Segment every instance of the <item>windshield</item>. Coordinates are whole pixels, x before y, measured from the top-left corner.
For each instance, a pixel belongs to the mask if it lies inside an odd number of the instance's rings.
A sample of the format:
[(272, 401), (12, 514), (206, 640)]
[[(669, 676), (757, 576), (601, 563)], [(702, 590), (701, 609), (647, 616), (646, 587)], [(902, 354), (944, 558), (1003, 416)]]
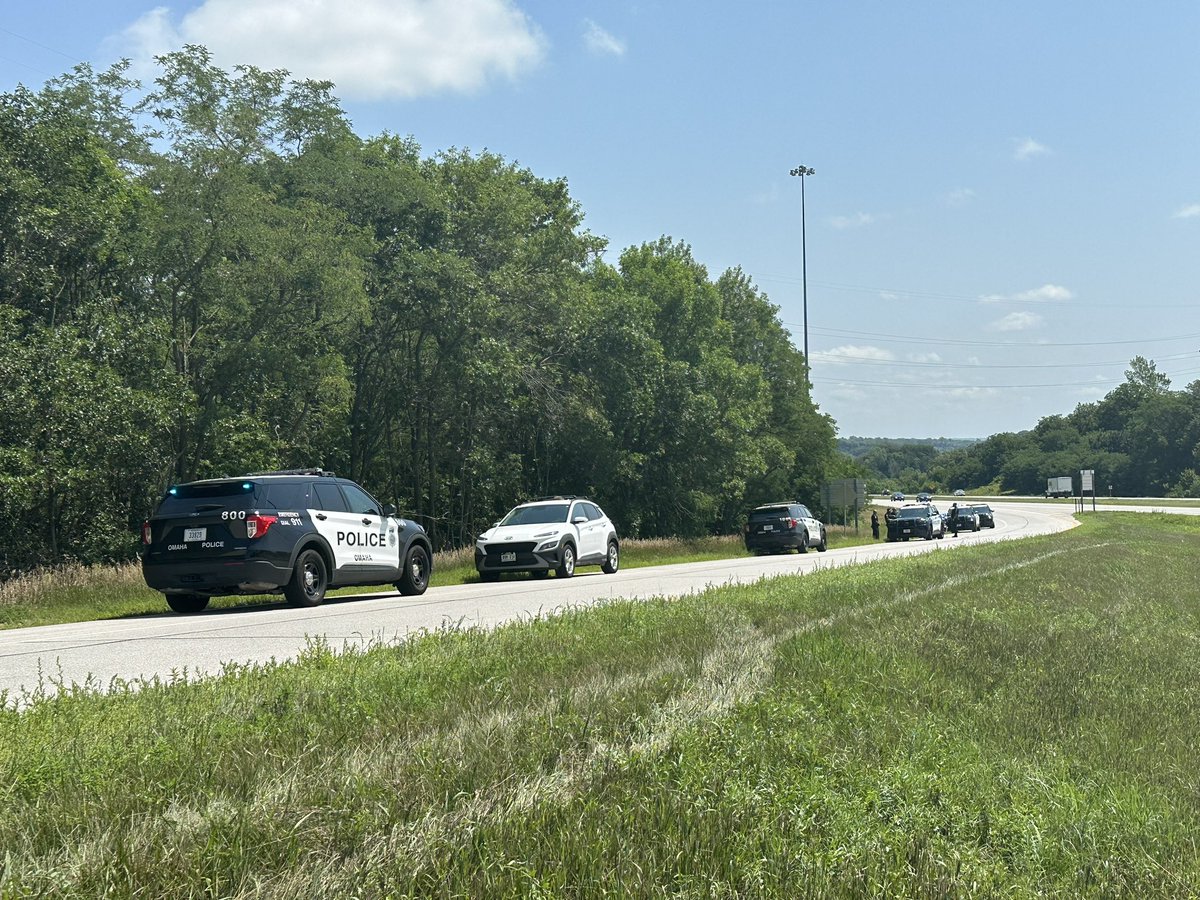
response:
[(899, 510), (898, 515), (899, 519), (917, 519), (928, 518), (930, 514), (927, 507), (904, 507)]
[(503, 526), (525, 525), (559, 523), (566, 523), (570, 504), (552, 504), (528, 506), (521, 506), (513, 509), (499, 524)]

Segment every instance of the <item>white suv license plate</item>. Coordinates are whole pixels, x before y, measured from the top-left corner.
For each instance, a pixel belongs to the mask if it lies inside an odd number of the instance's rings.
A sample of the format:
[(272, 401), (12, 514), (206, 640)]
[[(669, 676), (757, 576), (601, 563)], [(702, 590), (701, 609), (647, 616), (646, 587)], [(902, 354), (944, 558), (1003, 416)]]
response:
[(517, 555), (515, 551), (510, 551), (500, 553), (500, 563), (515, 563)]
[(184, 542), (206, 541), (206, 528), (186, 528), (184, 532)]

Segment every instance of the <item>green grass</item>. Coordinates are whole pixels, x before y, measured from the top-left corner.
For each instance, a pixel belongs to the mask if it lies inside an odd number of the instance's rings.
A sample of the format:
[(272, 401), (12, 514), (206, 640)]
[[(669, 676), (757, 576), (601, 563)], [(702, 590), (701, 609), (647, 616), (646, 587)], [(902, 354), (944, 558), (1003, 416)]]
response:
[(1162, 515), (1101, 514), (1062, 534), (783, 577), (669, 601), (623, 602), (484, 632), (447, 630), (391, 646), (333, 652), (316, 644), (296, 663), (238, 668), (199, 683), (145, 684), (105, 697), (78, 690), (0, 716), (0, 896), (279, 897), (942, 897), (1186, 897), (1200, 892), (1197, 710), (1200, 706), (1200, 604), (1194, 572), (1200, 520)]
[[(0, 629), (38, 626), (143, 615), (170, 614), (161, 594), (145, 586), (138, 563), (127, 563), (111, 566), (82, 567), (77, 565), (41, 570), (0, 583)], [(622, 545), (621, 567), (627, 568), (748, 556), (740, 535), (686, 539), (625, 540)], [(479, 582), (471, 547), (435, 554), (431, 587)], [(213, 609), (284, 603), (279, 594), (214, 598), (210, 604)], [(829, 546), (849, 546), (870, 542), (868, 526), (855, 536), (853, 528), (829, 527)], [(380, 592), (388, 587), (364, 586), (338, 589), (330, 592), (333, 597)]]

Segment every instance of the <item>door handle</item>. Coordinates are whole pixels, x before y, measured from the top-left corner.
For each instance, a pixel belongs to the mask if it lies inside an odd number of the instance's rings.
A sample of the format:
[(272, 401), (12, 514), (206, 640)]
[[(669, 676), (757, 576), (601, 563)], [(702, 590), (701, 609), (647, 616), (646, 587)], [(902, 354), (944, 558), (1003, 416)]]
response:
[(328, 518), (327, 517), (324, 513), (318, 513), (317, 512), (316, 517), (319, 520), (324, 521)]
[(371, 519), (364, 517), (362, 520), (363, 525), (368, 526), (371, 524)]

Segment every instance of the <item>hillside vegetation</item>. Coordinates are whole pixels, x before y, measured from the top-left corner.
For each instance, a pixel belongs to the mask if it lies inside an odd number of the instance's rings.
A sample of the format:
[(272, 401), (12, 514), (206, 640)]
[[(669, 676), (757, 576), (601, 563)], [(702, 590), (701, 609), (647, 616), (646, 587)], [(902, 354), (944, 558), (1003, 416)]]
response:
[(1064, 534), (785, 577), (671, 601), (624, 602), (485, 632), (448, 630), (404, 643), (335, 653), (317, 643), (296, 663), (239, 668), (203, 683), (149, 684), (103, 697), (83, 691), (0, 714), (0, 843), (6, 853), (0, 892), (6, 896), (275, 897), (928, 896), (1182, 897), (1200, 890), (1200, 797), (1192, 787), (1200, 756), (1194, 732), (1200, 689), (1194, 559), (1200, 521), (1192, 517), (1098, 514)]
[(918, 490), (928, 488), (944, 492), (959, 489), (983, 488), (1005, 493), (1041, 495), (1050, 476), (1073, 476), (1076, 494), (1080, 489), (1079, 471), (1094, 470), (1097, 494), (1131, 497), (1200, 497), (1200, 381), (1194, 381), (1181, 390), (1172, 390), (1169, 379), (1148, 359), (1135, 356), (1125, 374), (1125, 381), (1098, 402), (1079, 404), (1071, 414), (1043, 417), (1031, 431), (997, 434), (956, 448), (944, 439), (912, 440), (850, 438), (837, 441), (840, 449), (852, 456), (874, 489)]
[(167, 484), (197, 478), (316, 464), (353, 478), (424, 525), (438, 547), (461, 546), (515, 503), (532, 496), (572, 492), (595, 497), (629, 537), (688, 536), (736, 531), (746, 507), (781, 497), (819, 498), (819, 484), (839, 467), (832, 421), (812, 403), (801, 356), (766, 296), (736, 267), (712, 278), (683, 241), (663, 237), (623, 250), (614, 266), (601, 260), (605, 239), (590, 233), (564, 179), (541, 177), (492, 153), (452, 149), (425, 157), (415, 142), (387, 133), (365, 139), (355, 135), (326, 82), (289, 81), (285, 72), (218, 69), (201, 47), (164, 56), (160, 76), (135, 108), (123, 65), (99, 74), (84, 65), (35, 93), (22, 88), (0, 96), (0, 576), (32, 567), (133, 558), (139, 526)]

